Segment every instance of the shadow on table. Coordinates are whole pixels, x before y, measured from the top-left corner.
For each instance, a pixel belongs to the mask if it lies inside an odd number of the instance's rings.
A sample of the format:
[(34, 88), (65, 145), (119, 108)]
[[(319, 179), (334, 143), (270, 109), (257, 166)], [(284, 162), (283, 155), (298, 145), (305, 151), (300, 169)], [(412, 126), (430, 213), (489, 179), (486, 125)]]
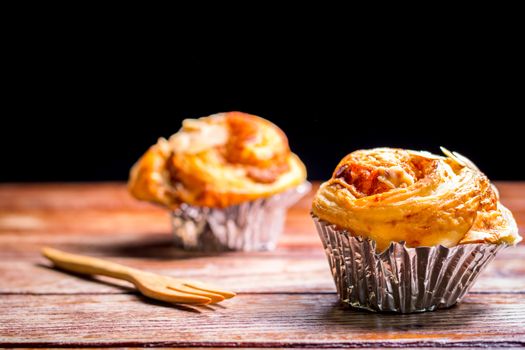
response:
[(205, 311), (214, 311), (214, 308), (206, 305), (202, 305), (196, 306), (192, 305), (176, 304), (164, 302), (148, 298), (137, 292), (137, 298), (142, 302), (151, 306), (174, 309), (181, 311), (197, 314), (201, 314)]
[[(134, 240), (117, 242), (100, 240), (102, 241), (95, 246), (91, 244), (89, 246), (76, 243), (66, 245), (73, 250), (82, 254), (92, 254), (116, 257), (143, 258), (161, 260), (168, 260), (187, 259), (218, 256), (226, 253), (223, 252), (209, 252), (185, 251), (174, 246), (173, 239), (171, 234), (148, 234), (138, 239), (134, 238)], [(68, 249), (64, 245), (64, 249)]]
[(435, 311), (429, 312), (405, 314), (387, 313), (377, 313), (359, 310), (344, 306), (337, 301), (322, 315), (322, 321), (328, 325), (339, 326), (345, 326), (365, 331), (382, 333), (389, 332), (398, 332), (409, 331), (413, 332), (438, 331), (450, 331), (467, 326), (472, 323), (478, 322), (485, 317), (489, 311), (487, 305), (475, 303), (465, 303), (457, 305), (447, 309), (439, 309)]

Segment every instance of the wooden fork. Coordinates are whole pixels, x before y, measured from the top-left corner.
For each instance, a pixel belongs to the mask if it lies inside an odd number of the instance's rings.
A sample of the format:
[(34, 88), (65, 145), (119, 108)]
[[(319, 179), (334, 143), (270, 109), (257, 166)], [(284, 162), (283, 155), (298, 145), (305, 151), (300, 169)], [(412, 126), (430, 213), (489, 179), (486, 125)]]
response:
[(235, 293), (215, 288), (200, 282), (182, 280), (139, 270), (104, 260), (85, 256), (68, 253), (45, 246), (42, 250), (42, 254), (54, 263), (59, 268), (70, 271), (85, 274), (107, 276), (128, 281), (134, 284), (139, 291), (144, 295), (151, 298), (167, 302), (190, 304), (203, 304), (216, 303), (234, 297)]

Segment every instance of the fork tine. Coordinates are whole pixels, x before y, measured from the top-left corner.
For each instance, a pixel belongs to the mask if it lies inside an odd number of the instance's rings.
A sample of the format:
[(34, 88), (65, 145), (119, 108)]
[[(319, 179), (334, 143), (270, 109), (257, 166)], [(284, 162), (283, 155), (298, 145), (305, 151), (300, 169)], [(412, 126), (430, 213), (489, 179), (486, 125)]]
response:
[(212, 301), (211, 298), (199, 295), (195, 293), (188, 293), (165, 288), (161, 291), (153, 290), (141, 290), (142, 293), (147, 296), (158, 300), (175, 303), (194, 304), (208, 304)]
[(225, 299), (222, 295), (190, 287), (191, 286), (180, 285), (172, 286), (168, 285), (167, 288), (177, 291), (181, 292), (194, 294), (205, 297), (211, 299), (211, 303), (216, 303), (224, 300)]
[(201, 282), (193, 281), (185, 281), (184, 284), (189, 287), (202, 291), (209, 292), (214, 294), (218, 294), (222, 295), (225, 299), (228, 299), (233, 297), (237, 294), (233, 292), (220, 289), (208, 285)]

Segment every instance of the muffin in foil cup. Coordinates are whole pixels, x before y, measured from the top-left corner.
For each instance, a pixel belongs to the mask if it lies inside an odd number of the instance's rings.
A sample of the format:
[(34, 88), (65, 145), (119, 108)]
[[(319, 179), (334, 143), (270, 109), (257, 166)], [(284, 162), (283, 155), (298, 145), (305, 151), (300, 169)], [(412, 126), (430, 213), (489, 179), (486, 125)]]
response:
[(172, 212), (172, 221), (175, 243), (178, 247), (189, 250), (208, 251), (255, 251), (274, 250), (279, 236), (283, 230), (287, 209), (310, 191), (311, 185), (308, 181), (299, 186), (267, 198), (263, 198), (224, 208), (197, 207), (184, 204)]
[(421, 312), (450, 307), (461, 301), (485, 267), (493, 260), (498, 251), (508, 246), (504, 244), (466, 244), (448, 248), (442, 246), (407, 248), (404, 242), (392, 242), (388, 249), (380, 253), (376, 253), (376, 243), (372, 240), (351, 235), (347, 230), (340, 230), (335, 226), (312, 215), (326, 253), (340, 300), (345, 305), (356, 308), (379, 312), (391, 312), (406, 313)]

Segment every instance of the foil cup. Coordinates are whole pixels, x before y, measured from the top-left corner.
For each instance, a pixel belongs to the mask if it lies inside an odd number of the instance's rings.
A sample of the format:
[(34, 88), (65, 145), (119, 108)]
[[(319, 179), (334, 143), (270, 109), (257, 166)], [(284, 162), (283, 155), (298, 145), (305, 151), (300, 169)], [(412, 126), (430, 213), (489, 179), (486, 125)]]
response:
[(273, 250), (283, 229), (287, 209), (310, 191), (312, 185), (308, 182), (304, 182), (300, 186), (269, 197), (255, 200), (224, 208), (197, 207), (184, 204), (172, 212), (172, 223), (175, 245), (186, 250), (211, 251), (256, 251)]
[(355, 308), (378, 312), (387, 312), (408, 313), (430, 311), (440, 308), (448, 308), (461, 301), (485, 267), (492, 261), (497, 253), (508, 245), (480, 244), (466, 244), (449, 248), (442, 246), (407, 248), (404, 242), (394, 242), (383, 252), (377, 254), (375, 241), (352, 235), (346, 230), (342, 230), (312, 215), (325, 250), (340, 300), (343, 304)]

